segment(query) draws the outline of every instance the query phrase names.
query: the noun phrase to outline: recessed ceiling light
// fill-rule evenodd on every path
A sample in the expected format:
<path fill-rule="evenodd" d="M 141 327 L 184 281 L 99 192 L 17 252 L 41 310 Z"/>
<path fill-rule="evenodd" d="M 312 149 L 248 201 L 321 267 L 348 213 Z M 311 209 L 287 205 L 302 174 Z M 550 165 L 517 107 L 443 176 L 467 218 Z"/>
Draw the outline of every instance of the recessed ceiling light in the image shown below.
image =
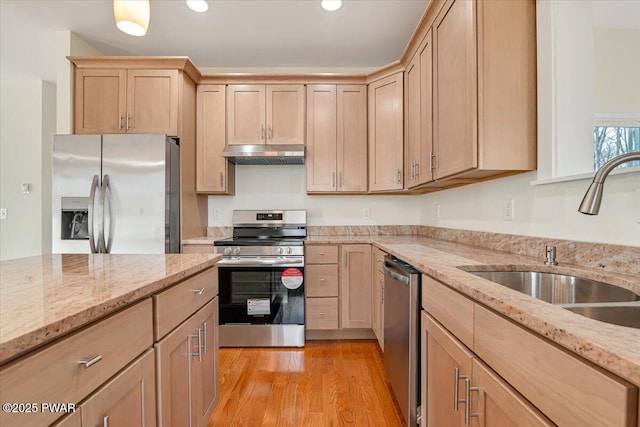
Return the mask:
<path fill-rule="evenodd" d="M 150 17 L 150 7 L 149 0 L 114 0 L 113 4 L 114 10 L 114 15 L 117 27 L 122 31 L 130 35 L 137 36 L 144 36 L 146 33 L 148 28 Z"/>
<path fill-rule="evenodd" d="M 186 2 L 189 8 L 197 12 L 206 12 L 208 9 L 208 5 L 206 1 L 204 0 L 187 0 Z"/>
<path fill-rule="evenodd" d="M 321 3 L 322 8 L 328 11 L 335 11 L 339 9 L 342 5 L 342 0 L 322 0 Z"/>

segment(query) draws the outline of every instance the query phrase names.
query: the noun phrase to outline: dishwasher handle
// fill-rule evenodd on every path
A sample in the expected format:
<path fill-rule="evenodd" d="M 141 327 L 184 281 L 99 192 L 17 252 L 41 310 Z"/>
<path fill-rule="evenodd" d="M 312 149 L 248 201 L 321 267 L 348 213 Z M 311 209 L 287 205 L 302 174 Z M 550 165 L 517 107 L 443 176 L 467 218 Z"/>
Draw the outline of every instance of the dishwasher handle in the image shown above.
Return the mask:
<path fill-rule="evenodd" d="M 408 285 L 410 281 L 410 277 L 402 274 L 396 270 L 392 269 L 393 265 L 385 262 L 383 266 L 384 269 L 386 274 L 387 274 L 392 278 L 403 283 Z"/>

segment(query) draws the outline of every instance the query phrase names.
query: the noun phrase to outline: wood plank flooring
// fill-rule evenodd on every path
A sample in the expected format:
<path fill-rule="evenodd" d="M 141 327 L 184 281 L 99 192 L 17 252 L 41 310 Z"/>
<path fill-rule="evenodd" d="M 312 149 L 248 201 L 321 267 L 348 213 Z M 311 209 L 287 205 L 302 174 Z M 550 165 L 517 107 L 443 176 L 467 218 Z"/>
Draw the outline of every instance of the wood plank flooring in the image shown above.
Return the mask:
<path fill-rule="evenodd" d="M 403 426 L 389 390 L 380 353 L 376 341 L 307 341 L 304 349 L 262 348 L 221 348 L 219 352 L 220 372 L 220 394 L 217 406 L 209 422 L 208 427 L 246 426 L 251 427 L 355 426 L 388 427 Z"/>

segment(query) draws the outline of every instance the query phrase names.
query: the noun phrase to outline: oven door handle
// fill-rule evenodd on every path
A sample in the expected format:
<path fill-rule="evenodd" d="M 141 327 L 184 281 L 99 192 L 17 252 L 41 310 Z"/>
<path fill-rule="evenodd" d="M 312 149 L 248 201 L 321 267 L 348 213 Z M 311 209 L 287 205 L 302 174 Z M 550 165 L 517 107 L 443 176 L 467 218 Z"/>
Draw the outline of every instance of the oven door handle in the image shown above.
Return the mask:
<path fill-rule="evenodd" d="M 304 261 L 297 259 L 283 259 L 275 260 L 253 259 L 233 260 L 229 260 L 223 259 L 218 262 L 218 266 L 274 266 L 296 264 L 294 265 L 304 266 Z"/>

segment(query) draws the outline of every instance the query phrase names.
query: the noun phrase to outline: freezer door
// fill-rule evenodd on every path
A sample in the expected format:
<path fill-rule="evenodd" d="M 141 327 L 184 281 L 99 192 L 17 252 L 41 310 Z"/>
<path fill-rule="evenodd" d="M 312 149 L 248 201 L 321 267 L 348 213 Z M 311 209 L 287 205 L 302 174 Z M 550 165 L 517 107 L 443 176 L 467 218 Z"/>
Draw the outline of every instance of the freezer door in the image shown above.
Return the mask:
<path fill-rule="evenodd" d="M 168 231 L 166 225 L 166 201 L 170 190 L 167 186 L 167 176 L 170 163 L 167 157 L 168 147 L 168 140 L 165 135 L 103 135 L 102 179 L 103 185 L 102 195 L 104 215 L 104 231 L 101 236 L 101 245 L 111 253 L 165 253 L 165 242 Z"/>
<path fill-rule="evenodd" d="M 101 215 L 98 204 L 100 193 L 99 187 L 101 172 L 101 135 L 53 135 L 52 193 L 52 253 L 91 253 L 90 239 L 92 235 L 97 237 L 97 232 L 101 227 L 100 221 Z M 74 228 L 79 226 L 84 221 L 91 223 L 91 228 L 85 233 L 76 233 Z M 89 212 L 90 198 L 93 188 L 95 197 Z M 91 187 L 95 177 L 96 186 Z"/>

